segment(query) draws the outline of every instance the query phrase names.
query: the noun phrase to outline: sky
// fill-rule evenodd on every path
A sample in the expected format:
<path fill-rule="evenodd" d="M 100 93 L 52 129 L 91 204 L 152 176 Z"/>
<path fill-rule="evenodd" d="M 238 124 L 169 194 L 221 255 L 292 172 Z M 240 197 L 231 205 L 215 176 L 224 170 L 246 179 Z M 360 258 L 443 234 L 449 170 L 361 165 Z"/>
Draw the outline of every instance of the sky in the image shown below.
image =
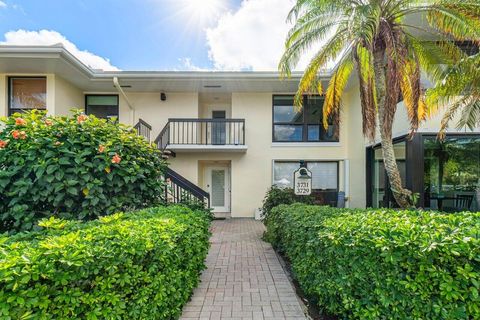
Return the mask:
<path fill-rule="evenodd" d="M 285 38 L 291 25 L 286 22 L 287 15 L 293 4 L 293 0 L 0 0 L 0 45 L 49 45 L 61 43 L 74 55 L 93 69 L 114 70 L 241 70 L 268 71 L 277 70 L 277 65 L 283 51 Z"/>

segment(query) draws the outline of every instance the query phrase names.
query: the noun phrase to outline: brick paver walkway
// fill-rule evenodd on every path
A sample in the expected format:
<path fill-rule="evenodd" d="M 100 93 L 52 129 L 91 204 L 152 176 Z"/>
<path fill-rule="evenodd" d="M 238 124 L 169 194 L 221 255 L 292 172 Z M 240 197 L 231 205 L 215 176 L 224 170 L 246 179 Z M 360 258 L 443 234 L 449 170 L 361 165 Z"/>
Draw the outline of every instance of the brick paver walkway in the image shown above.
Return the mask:
<path fill-rule="evenodd" d="M 230 219 L 222 221 L 214 221 L 212 227 L 211 247 L 206 262 L 208 268 L 202 273 L 200 286 L 194 291 L 192 299 L 184 308 L 181 319 L 264 319 L 306 319 L 303 305 L 297 296 L 278 257 L 270 245 L 260 240 L 264 230 L 263 223 L 250 219 Z"/>

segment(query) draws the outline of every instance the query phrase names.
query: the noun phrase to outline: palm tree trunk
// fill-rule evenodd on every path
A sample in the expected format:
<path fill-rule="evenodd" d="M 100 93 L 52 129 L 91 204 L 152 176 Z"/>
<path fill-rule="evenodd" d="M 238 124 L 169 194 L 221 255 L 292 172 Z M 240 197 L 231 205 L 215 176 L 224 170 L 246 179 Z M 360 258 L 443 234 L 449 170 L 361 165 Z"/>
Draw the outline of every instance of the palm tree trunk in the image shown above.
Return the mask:
<path fill-rule="evenodd" d="M 393 146 L 392 135 L 391 129 L 393 124 L 393 117 L 385 117 L 386 107 L 386 77 L 385 48 L 377 48 L 374 52 L 374 60 L 375 82 L 376 87 L 380 135 L 385 169 L 389 180 L 391 190 L 398 205 L 402 208 L 407 208 L 412 206 L 411 199 L 411 191 L 403 188 L 400 173 L 397 164 Z"/>

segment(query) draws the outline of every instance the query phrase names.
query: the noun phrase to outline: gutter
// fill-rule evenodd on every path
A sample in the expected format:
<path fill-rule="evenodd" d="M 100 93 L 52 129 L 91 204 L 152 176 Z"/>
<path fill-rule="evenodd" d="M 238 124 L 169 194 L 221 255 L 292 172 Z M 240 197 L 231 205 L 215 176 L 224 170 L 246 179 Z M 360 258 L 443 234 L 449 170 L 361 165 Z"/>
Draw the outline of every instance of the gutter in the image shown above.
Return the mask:
<path fill-rule="evenodd" d="M 135 118 L 135 109 L 133 106 L 133 105 L 124 91 L 120 84 L 118 80 L 118 77 L 114 76 L 116 77 L 113 77 L 113 83 L 118 92 L 119 92 L 127 103 L 127 104 L 129 108 L 132 112 L 132 126 L 136 124 L 134 124 Z"/>
<path fill-rule="evenodd" d="M 132 79 L 165 80 L 201 80 L 205 81 L 212 80 L 256 80 L 260 81 L 269 80 L 280 80 L 280 73 L 276 71 L 176 71 L 100 71 L 91 69 L 68 51 L 61 44 L 50 46 L 29 46 L 7 45 L 0 45 L 0 58 L 62 58 L 78 70 L 82 72 L 89 80 L 104 79 L 114 77 L 120 77 Z M 298 81 L 304 73 L 300 71 L 293 71 L 290 78 L 285 78 L 285 81 Z M 329 70 L 323 70 L 319 75 L 320 78 L 330 79 L 336 66 Z"/>

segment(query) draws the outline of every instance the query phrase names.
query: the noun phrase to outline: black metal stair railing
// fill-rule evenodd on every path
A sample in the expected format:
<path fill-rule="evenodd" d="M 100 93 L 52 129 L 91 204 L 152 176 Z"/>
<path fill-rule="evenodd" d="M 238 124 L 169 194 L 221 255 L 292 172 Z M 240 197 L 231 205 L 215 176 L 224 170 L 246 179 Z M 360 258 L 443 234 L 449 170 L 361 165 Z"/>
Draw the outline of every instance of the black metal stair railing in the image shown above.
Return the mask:
<path fill-rule="evenodd" d="M 167 202 L 172 203 L 200 203 L 204 206 L 208 208 L 210 205 L 210 197 L 209 193 L 205 191 L 179 174 L 173 170 L 168 167 L 165 173 L 166 182 L 165 197 Z"/>
<path fill-rule="evenodd" d="M 165 185 L 165 192 L 164 196 L 167 203 L 199 203 L 206 207 L 210 206 L 210 194 L 199 187 L 170 168 L 167 168 L 164 175 Z M 162 153 L 166 153 L 167 151 L 169 132 L 169 126 L 167 122 L 167 126 L 162 131 L 154 142 Z M 138 135 L 145 137 L 150 142 L 150 135 L 152 128 L 148 123 L 140 119 L 138 123 L 134 127 L 137 131 Z"/>
<path fill-rule="evenodd" d="M 134 127 L 134 129 L 136 129 L 138 135 L 143 136 L 146 140 L 150 142 L 151 141 L 150 138 L 152 127 L 148 123 L 141 119 L 139 119 L 139 121 L 137 123 Z"/>
<path fill-rule="evenodd" d="M 167 124 L 165 126 L 154 141 L 154 142 L 157 146 L 157 148 L 163 152 L 164 151 L 165 151 L 169 143 L 170 135 L 170 122 L 167 122 Z"/>

